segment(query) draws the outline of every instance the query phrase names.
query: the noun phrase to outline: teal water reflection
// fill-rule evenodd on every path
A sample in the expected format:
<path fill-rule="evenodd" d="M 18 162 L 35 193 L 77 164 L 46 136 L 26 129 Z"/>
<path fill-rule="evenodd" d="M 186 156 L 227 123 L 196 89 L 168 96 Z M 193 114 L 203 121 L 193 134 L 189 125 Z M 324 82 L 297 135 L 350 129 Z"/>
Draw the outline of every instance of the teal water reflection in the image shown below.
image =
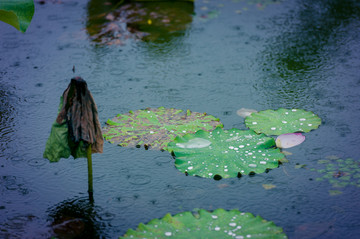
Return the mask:
<path fill-rule="evenodd" d="M 354 29 L 358 23 L 360 14 L 359 2 L 354 1 L 335 1 L 297 1 L 298 4 L 286 15 L 274 18 L 271 24 L 276 27 L 271 29 L 275 34 L 265 43 L 265 50 L 260 52 L 259 59 L 262 80 L 260 88 L 264 89 L 264 93 L 274 101 L 274 107 L 281 101 L 285 105 L 302 105 L 301 101 L 309 101 L 324 97 L 327 89 L 322 87 L 332 81 L 333 72 L 339 64 L 343 63 L 336 60 L 339 56 L 344 59 L 351 56 L 352 41 L 357 37 L 354 33 Z M 307 102 L 313 105 L 317 102 Z"/>

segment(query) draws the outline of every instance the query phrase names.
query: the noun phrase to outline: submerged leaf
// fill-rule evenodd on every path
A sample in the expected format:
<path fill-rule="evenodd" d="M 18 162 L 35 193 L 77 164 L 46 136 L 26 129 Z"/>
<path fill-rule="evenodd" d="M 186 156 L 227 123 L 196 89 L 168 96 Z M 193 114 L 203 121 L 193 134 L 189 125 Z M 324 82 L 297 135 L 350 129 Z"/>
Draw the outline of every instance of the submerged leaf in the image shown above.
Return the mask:
<path fill-rule="evenodd" d="M 344 192 L 337 190 L 329 190 L 329 194 L 332 196 L 334 196 L 342 194 Z"/>
<path fill-rule="evenodd" d="M 275 186 L 277 185 L 269 184 L 262 184 L 262 185 L 264 189 L 269 190 L 277 187 Z"/>
<path fill-rule="evenodd" d="M 165 238 L 169 237 L 178 238 L 248 238 L 252 237 L 261 238 L 287 238 L 282 229 L 270 221 L 267 221 L 259 216 L 255 216 L 250 213 L 243 213 L 237 210 L 233 210 L 227 211 L 223 209 L 217 209 L 212 212 L 207 211 L 203 209 L 199 209 L 197 213 L 187 212 L 183 212 L 172 216 L 169 214 L 165 215 L 162 219 L 154 219 L 145 225 L 141 223 L 136 230 L 129 229 L 124 236 L 119 238 Z"/>
<path fill-rule="evenodd" d="M 165 149 L 168 143 L 173 140 L 178 136 L 184 135 L 188 133 L 194 133 L 199 130 L 211 131 L 217 127 L 222 127 L 222 125 L 216 117 L 204 113 L 192 112 L 188 109 L 187 113 L 177 109 L 160 107 L 161 108 L 150 108 L 143 110 L 131 111 L 126 114 L 119 114 L 114 118 L 107 121 L 107 126 L 104 127 L 103 132 L 105 139 L 112 143 L 116 143 L 122 146 L 126 146 L 133 147 L 143 145 L 146 147 L 150 147 L 153 149 Z M 198 148 L 204 147 L 210 143 L 202 139 L 193 139 L 193 141 L 178 145 L 181 148 Z"/>
<path fill-rule="evenodd" d="M 287 133 L 289 134 L 285 134 L 279 135 L 276 139 L 276 146 L 279 148 L 290 148 L 298 145 L 305 141 L 305 137 L 300 133 Z"/>
<path fill-rule="evenodd" d="M 311 112 L 299 109 L 287 109 L 281 108 L 277 110 L 267 110 L 254 113 L 249 116 L 245 118 L 245 123 L 247 127 L 253 130 L 258 133 L 263 133 L 269 135 L 278 135 L 290 133 L 301 132 L 308 132 L 312 130 L 317 128 L 321 124 L 321 120 L 318 116 Z"/>
<path fill-rule="evenodd" d="M 259 135 L 251 130 L 241 130 L 237 129 L 225 130 L 218 128 L 211 132 L 208 132 L 200 130 L 194 134 L 187 134 L 182 137 L 176 137 L 176 139 L 168 144 L 167 150 L 173 153 L 176 157 L 175 166 L 181 171 L 189 175 L 195 175 L 203 177 L 217 179 L 224 178 L 237 177 L 254 173 L 263 173 L 268 169 L 277 168 L 279 161 L 285 157 L 278 149 L 274 148 L 275 142 L 273 138 L 267 137 L 263 134 Z M 201 142 L 202 144 L 196 143 L 195 145 L 194 142 Z"/>
<path fill-rule="evenodd" d="M 282 150 L 282 153 L 287 156 L 292 155 L 292 153 L 288 151 L 284 150 Z"/>
<path fill-rule="evenodd" d="M 295 169 L 306 168 L 306 164 L 296 164 L 295 167 Z"/>

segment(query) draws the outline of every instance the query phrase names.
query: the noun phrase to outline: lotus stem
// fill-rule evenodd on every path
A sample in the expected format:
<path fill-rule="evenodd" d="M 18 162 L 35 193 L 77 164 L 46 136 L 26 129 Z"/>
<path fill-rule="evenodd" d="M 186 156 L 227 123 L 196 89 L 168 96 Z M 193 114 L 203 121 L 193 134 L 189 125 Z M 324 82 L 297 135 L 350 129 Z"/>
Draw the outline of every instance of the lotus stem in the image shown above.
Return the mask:
<path fill-rule="evenodd" d="M 93 184 L 92 167 L 92 152 L 91 145 L 90 143 L 87 149 L 87 155 L 88 173 L 88 188 L 89 200 L 92 201 L 93 201 Z"/>

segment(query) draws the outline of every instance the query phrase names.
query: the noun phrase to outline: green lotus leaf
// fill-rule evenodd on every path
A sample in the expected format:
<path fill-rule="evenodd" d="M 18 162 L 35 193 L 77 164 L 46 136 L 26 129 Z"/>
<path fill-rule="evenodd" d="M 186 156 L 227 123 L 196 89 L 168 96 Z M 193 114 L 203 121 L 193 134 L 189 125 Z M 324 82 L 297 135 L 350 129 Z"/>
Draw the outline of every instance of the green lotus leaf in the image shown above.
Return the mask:
<path fill-rule="evenodd" d="M 311 111 L 307 111 L 300 109 L 287 109 L 281 108 L 277 110 L 267 110 L 253 113 L 249 116 L 245 118 L 245 123 L 247 127 L 253 130 L 258 133 L 263 133 L 267 135 L 279 135 L 288 133 L 303 132 L 308 132 L 314 129 L 318 128 L 321 123 L 321 119 Z"/>
<path fill-rule="evenodd" d="M 265 220 L 259 216 L 255 216 L 250 213 L 243 213 L 237 210 L 232 210 L 228 211 L 223 209 L 217 209 L 212 212 L 201 209 L 195 215 L 191 212 L 185 212 L 177 214 L 173 216 L 169 214 L 165 215 L 162 219 L 153 219 L 147 224 L 140 224 L 136 230 L 129 229 L 124 236 L 119 238 L 185 238 L 253 238 L 287 238 L 281 227 L 276 226 L 273 222 Z"/>
<path fill-rule="evenodd" d="M 132 147 L 144 145 L 147 148 L 151 147 L 153 149 L 166 149 L 167 144 L 178 136 L 184 135 L 188 133 L 194 133 L 199 130 L 211 131 L 217 127 L 224 127 L 219 121 L 219 119 L 205 113 L 192 112 L 188 109 L 186 113 L 179 109 L 159 107 L 160 108 L 148 108 L 144 110 L 131 111 L 125 114 L 120 114 L 105 123 L 108 125 L 103 128 L 103 134 L 106 140 L 112 143 L 116 143 L 124 147 Z"/>
<path fill-rule="evenodd" d="M 25 32 L 29 25 L 32 19 L 34 12 L 34 4 L 33 0 L 3 0 L 1 1 L 0 2 L 0 21 L 2 21 L 6 23 L 11 25 L 21 32 Z"/>
<path fill-rule="evenodd" d="M 189 175 L 218 179 L 225 178 L 238 177 L 249 174 L 256 173 L 263 173 L 268 169 L 277 168 L 280 160 L 285 157 L 278 148 L 274 148 L 275 142 L 272 137 L 268 137 L 263 134 L 258 135 L 253 130 L 241 130 L 237 129 L 225 130 L 217 127 L 214 131 L 208 132 L 200 130 L 194 134 L 188 134 L 181 137 L 176 137 L 176 139 L 168 144 L 167 150 L 173 153 L 176 159 L 175 166 L 181 171 Z"/>

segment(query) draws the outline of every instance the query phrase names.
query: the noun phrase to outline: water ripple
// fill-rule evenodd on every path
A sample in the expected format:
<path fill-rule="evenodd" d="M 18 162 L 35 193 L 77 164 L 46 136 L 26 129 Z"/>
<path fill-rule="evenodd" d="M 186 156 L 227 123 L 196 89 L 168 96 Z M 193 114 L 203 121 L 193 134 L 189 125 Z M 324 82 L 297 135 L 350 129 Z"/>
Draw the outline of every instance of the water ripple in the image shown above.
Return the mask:
<path fill-rule="evenodd" d="M 136 174 L 138 175 L 132 175 L 130 176 L 129 174 L 128 179 L 129 183 L 135 185 L 142 185 L 149 184 L 151 181 L 151 177 L 148 175 Z"/>

